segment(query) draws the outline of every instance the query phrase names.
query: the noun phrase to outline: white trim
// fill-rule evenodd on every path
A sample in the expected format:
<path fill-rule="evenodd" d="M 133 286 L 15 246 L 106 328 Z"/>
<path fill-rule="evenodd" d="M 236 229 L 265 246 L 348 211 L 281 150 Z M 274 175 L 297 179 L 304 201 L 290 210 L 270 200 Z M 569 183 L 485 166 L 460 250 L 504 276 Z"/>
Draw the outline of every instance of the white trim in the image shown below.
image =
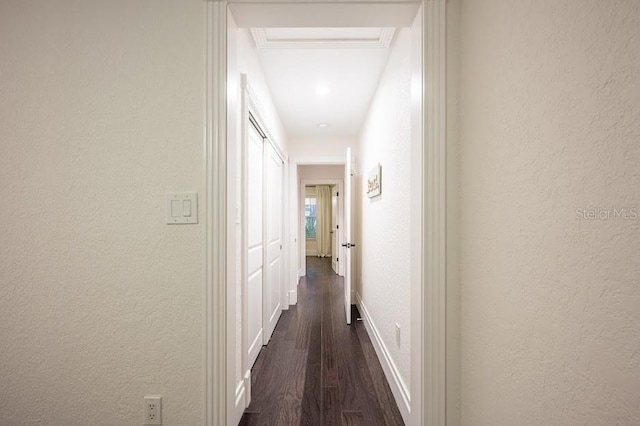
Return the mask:
<path fill-rule="evenodd" d="M 235 399 L 235 405 L 239 410 L 241 406 L 241 408 L 243 412 L 247 405 L 245 401 L 246 391 L 245 385 L 245 381 L 243 380 L 238 383 L 238 384 L 236 388 Z"/>
<path fill-rule="evenodd" d="M 231 9 L 239 28 L 294 27 L 403 27 L 410 26 L 413 18 L 417 12 L 420 2 L 415 0 L 351 0 L 345 1 L 323 0 L 231 0 Z"/>
<path fill-rule="evenodd" d="M 384 27 L 380 29 L 379 37 L 373 38 L 355 37 L 338 39 L 328 38 L 279 38 L 271 39 L 267 36 L 265 28 L 251 28 L 250 30 L 257 49 L 360 49 L 380 49 L 389 48 L 395 32 L 395 28 L 391 27 Z"/>
<path fill-rule="evenodd" d="M 244 376 L 243 382 L 246 393 L 245 403 L 245 407 L 244 408 L 248 407 L 251 402 L 251 369 L 247 370 Z"/>
<path fill-rule="evenodd" d="M 281 223 L 283 252 L 282 250 L 282 277 L 280 290 L 281 294 L 281 306 L 283 311 L 288 310 L 290 305 L 289 291 L 291 287 L 290 281 L 291 277 L 289 262 L 290 262 L 290 253 L 292 246 L 290 239 L 291 228 L 287 226 L 290 222 L 290 202 L 289 183 L 290 165 L 288 158 L 283 163 L 282 196 L 282 219 Z"/>
<path fill-rule="evenodd" d="M 397 405 L 406 424 L 410 424 L 411 404 L 410 392 L 385 344 L 381 337 L 375 324 L 359 293 L 356 291 L 355 296 L 356 303 L 367 331 L 371 339 L 374 348 L 396 401 L 402 401 L 402 404 Z"/>
<path fill-rule="evenodd" d="M 264 324 L 258 333 L 255 338 L 253 342 L 249 345 L 248 349 L 243 346 L 243 350 L 247 352 L 247 361 L 248 363 L 246 367 L 248 371 L 252 368 L 256 360 L 263 345 L 263 338 Z"/>
<path fill-rule="evenodd" d="M 297 290 L 290 290 L 289 293 L 289 305 L 293 305 L 297 304 Z"/>
<path fill-rule="evenodd" d="M 423 199 L 423 252 L 425 256 L 422 266 L 422 274 L 424 282 L 421 301 L 423 317 L 423 323 L 421 349 L 423 354 L 422 383 L 422 419 L 420 423 L 427 426 L 445 426 L 446 422 L 446 248 L 446 0 L 423 0 L 423 103 L 424 111 L 423 140 Z"/>
<path fill-rule="evenodd" d="M 247 233 L 248 215 L 247 168 L 249 139 L 249 129 L 248 104 L 247 85 L 247 75 L 241 74 L 239 79 L 240 89 L 240 113 L 239 117 L 240 123 L 240 130 L 239 135 L 240 139 L 241 173 L 240 185 L 241 211 L 241 284 L 241 321 L 240 326 L 241 332 L 240 353 L 240 371 L 249 370 L 251 363 L 251 357 L 249 353 L 248 314 L 249 310 L 248 305 L 248 282 L 249 278 L 248 269 L 248 231 Z M 246 388 L 246 396 L 247 400 L 251 400 L 251 393 L 249 388 Z M 264 241 L 262 241 L 262 250 L 264 253 Z M 257 335 L 262 336 L 262 331 Z"/>
<path fill-rule="evenodd" d="M 205 315 L 204 320 L 204 361 L 205 367 L 204 418 L 206 426 L 226 425 L 227 377 L 227 346 L 226 251 L 227 218 L 226 209 L 226 179 L 227 169 L 226 142 L 227 64 L 226 60 L 227 40 L 227 0 L 218 0 L 214 2 L 206 2 L 206 71 L 205 148 L 206 178 L 205 187 L 206 261 L 206 274 L 204 294 Z"/>
<path fill-rule="evenodd" d="M 344 156 L 332 157 L 329 156 L 325 157 L 320 157 L 306 156 L 304 157 L 291 157 L 290 160 L 291 163 L 297 166 L 306 165 L 344 165 L 346 161 Z"/>
<path fill-rule="evenodd" d="M 395 28 L 383 28 L 381 32 L 380 39 L 380 43 L 385 47 L 390 47 L 391 43 L 393 40 L 395 33 Z"/>

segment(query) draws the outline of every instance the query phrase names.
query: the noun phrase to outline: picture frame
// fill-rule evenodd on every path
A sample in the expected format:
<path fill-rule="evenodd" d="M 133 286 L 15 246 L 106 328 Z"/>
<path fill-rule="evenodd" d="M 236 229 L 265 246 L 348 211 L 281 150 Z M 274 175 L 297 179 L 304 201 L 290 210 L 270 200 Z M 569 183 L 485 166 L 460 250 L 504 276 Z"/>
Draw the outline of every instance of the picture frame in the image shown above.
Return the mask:
<path fill-rule="evenodd" d="M 366 193 L 369 198 L 377 197 L 377 196 L 381 195 L 382 182 L 381 181 L 381 165 L 382 164 L 378 163 L 371 169 L 368 175 L 367 182 L 367 186 Z"/>

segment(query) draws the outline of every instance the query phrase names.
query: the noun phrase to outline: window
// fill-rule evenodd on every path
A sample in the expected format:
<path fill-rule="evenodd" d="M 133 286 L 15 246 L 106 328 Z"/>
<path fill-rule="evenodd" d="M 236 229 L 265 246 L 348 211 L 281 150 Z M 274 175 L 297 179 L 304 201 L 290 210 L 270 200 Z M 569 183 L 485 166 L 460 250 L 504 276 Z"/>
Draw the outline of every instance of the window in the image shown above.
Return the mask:
<path fill-rule="evenodd" d="M 305 200 L 305 235 L 307 239 L 316 239 L 316 197 L 306 197 Z"/>

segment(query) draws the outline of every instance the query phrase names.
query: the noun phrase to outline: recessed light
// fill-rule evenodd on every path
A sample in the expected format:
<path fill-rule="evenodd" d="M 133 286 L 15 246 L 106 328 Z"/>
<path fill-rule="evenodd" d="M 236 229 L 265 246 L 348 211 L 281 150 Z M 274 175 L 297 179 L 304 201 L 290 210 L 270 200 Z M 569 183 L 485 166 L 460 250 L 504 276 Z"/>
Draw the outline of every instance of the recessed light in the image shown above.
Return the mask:
<path fill-rule="evenodd" d="M 329 126 L 329 124 L 327 123 L 319 123 L 317 126 L 322 129 L 328 128 Z"/>
<path fill-rule="evenodd" d="M 323 85 L 316 87 L 316 94 L 320 96 L 326 96 L 330 91 L 330 89 L 326 86 Z"/>

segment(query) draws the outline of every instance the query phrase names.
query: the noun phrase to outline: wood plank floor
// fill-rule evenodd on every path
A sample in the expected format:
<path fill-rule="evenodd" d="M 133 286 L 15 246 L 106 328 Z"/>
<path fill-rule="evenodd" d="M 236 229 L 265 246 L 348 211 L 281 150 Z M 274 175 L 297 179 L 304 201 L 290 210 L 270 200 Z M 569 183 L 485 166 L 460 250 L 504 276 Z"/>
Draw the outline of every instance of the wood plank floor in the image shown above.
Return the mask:
<path fill-rule="evenodd" d="M 403 421 L 363 323 L 355 320 L 359 315 L 354 306 L 352 326 L 346 325 L 343 298 L 343 278 L 335 275 L 331 268 L 331 260 L 309 257 L 307 261 L 307 275 L 301 279 L 298 290 L 298 304 L 283 312 L 268 345 L 262 349 L 252 371 L 252 402 L 243 415 L 240 425 L 368 425 L 404 425 Z"/>

